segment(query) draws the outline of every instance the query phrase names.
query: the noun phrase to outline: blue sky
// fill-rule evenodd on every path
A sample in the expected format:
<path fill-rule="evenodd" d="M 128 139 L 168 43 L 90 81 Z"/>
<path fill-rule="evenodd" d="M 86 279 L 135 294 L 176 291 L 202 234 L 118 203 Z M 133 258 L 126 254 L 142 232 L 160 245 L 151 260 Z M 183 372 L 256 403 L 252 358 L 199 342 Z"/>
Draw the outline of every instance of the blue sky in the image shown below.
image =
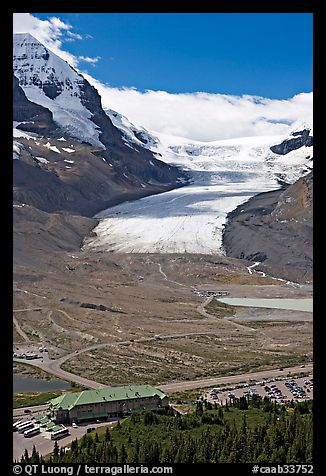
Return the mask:
<path fill-rule="evenodd" d="M 98 80 L 113 87 L 134 87 L 141 91 L 149 89 L 167 91 L 171 93 L 194 92 L 200 91 L 235 95 L 250 94 L 276 99 L 285 99 L 299 93 L 312 91 L 312 14 L 274 14 L 270 13 L 258 14 L 218 14 L 164 14 L 160 13 L 150 14 L 105 14 L 68 14 L 55 12 L 44 14 L 32 13 L 38 18 L 44 21 L 54 16 L 71 25 L 73 33 L 81 35 L 83 40 L 67 36 L 64 38 L 77 41 L 63 41 L 64 49 L 75 56 L 100 57 L 96 63 L 79 62 L 79 68 L 87 71 Z"/>
<path fill-rule="evenodd" d="M 225 138 L 287 134 L 292 129 L 311 122 L 313 110 L 312 75 L 312 14 L 72 14 L 50 13 L 45 14 L 15 13 L 13 17 L 13 32 L 18 33 L 30 33 L 46 47 L 79 71 L 99 91 L 103 107 L 119 112 L 135 124 L 154 132 L 185 137 L 206 142 Z"/>

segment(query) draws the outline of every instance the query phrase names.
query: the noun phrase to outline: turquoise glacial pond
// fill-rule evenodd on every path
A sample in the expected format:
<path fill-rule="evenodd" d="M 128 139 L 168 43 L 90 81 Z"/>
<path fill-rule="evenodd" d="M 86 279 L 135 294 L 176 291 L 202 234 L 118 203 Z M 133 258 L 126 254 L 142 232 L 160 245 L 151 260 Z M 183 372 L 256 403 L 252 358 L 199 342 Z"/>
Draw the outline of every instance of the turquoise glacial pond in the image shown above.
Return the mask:
<path fill-rule="evenodd" d="M 313 299 L 311 298 L 248 298 L 222 298 L 218 301 L 234 306 L 255 307 L 277 309 L 282 309 L 298 311 L 313 312 Z"/>

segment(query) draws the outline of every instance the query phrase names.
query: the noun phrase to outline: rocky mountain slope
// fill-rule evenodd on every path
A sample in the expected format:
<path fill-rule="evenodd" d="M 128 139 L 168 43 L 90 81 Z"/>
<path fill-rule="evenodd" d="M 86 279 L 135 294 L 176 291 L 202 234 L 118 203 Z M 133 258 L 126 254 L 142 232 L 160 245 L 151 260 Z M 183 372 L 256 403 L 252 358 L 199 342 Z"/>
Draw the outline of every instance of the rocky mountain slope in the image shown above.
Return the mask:
<path fill-rule="evenodd" d="M 29 205 L 14 205 L 13 223 L 14 227 L 13 242 L 14 253 L 13 254 L 13 264 L 20 268 L 30 267 L 38 268 L 47 258 L 56 254 L 76 251 L 80 249 L 84 237 L 96 224 L 96 220 L 78 215 L 73 215 L 69 213 L 48 213 Z"/>
<path fill-rule="evenodd" d="M 67 63 L 46 48 L 29 34 L 14 34 L 13 81 L 14 113 L 14 197 L 15 203 L 26 203 L 46 211 L 71 211 L 89 216 L 106 207 L 124 200 L 137 198 L 180 186 L 184 174 L 177 168 L 156 159 L 151 151 L 139 144 L 132 147 L 125 141 L 122 133 L 112 122 L 102 109 L 100 95 L 84 78 Z"/>
<path fill-rule="evenodd" d="M 228 215 L 228 219 L 223 236 L 223 242 L 227 256 L 248 260 L 259 264 L 255 266 L 255 271 L 260 270 L 270 275 L 297 282 L 312 282 L 313 274 L 313 173 L 311 172 L 291 185 L 280 190 L 259 194 L 240 206 Z"/>
<path fill-rule="evenodd" d="M 253 137 L 204 142 L 147 131 L 111 109 L 103 110 L 98 92 L 71 66 L 46 48 L 29 34 L 14 35 L 13 124 L 14 207 L 16 250 L 27 250 L 22 229 L 35 231 L 26 235 L 27 242 L 34 240 L 44 252 L 48 245 L 59 250 L 73 249 L 98 221 L 89 218 L 100 212 L 101 226 L 96 228 L 96 247 L 112 251 L 123 249 L 129 252 L 192 253 L 216 254 L 226 250 L 230 256 L 261 262 L 269 274 L 295 278 L 299 271 L 308 282 L 311 278 L 312 258 L 311 244 L 312 232 L 312 178 L 313 138 L 312 124 L 302 124 L 285 136 Z M 127 201 L 131 202 L 106 213 L 104 209 Z M 305 182 L 295 182 L 304 175 L 308 177 Z M 138 203 L 132 201 L 142 197 L 149 197 Z M 227 212 L 228 222 L 222 238 Z M 190 186 L 177 190 L 181 186 L 190 182 Z M 171 190 L 155 198 L 150 196 Z M 289 272 L 289 264 L 297 270 Z"/>

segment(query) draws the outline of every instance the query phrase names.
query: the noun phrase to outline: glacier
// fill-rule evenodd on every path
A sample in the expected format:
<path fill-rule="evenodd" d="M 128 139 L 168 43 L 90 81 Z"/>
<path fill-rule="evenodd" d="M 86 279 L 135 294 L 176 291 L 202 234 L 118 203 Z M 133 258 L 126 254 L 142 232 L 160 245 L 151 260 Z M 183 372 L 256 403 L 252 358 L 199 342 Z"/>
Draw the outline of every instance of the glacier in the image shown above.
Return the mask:
<path fill-rule="evenodd" d="M 87 241 L 87 247 L 100 251 L 138 253 L 178 253 L 223 254 L 222 235 L 228 213 L 258 193 L 279 189 L 282 183 L 292 183 L 311 169 L 312 147 L 303 147 L 284 156 L 278 156 L 270 151 L 270 146 L 283 141 L 285 136 L 260 136 L 205 142 L 193 141 L 183 138 L 154 132 L 151 138 L 149 132 L 141 128 L 142 138 L 146 137 L 148 146 L 162 160 L 170 164 L 177 165 L 188 172 L 191 182 L 188 186 L 138 200 L 124 203 L 100 212 L 96 216 L 100 221 L 94 231 L 96 235 Z M 115 124 L 124 130 L 126 141 L 133 142 L 139 141 L 139 132 L 136 127 L 115 115 Z M 107 111 L 111 117 L 112 111 Z"/>

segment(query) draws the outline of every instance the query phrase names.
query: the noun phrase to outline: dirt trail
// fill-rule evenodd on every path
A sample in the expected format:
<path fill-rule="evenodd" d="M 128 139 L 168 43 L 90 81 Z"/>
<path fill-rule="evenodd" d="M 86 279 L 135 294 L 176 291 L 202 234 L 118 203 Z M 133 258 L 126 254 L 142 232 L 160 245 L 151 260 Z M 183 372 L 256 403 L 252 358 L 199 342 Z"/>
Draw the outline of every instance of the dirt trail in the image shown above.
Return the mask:
<path fill-rule="evenodd" d="M 27 342 L 30 342 L 30 340 L 28 336 L 26 334 L 22 329 L 19 324 L 16 318 L 13 315 L 13 322 L 15 326 L 16 330 L 21 337 Z"/>

